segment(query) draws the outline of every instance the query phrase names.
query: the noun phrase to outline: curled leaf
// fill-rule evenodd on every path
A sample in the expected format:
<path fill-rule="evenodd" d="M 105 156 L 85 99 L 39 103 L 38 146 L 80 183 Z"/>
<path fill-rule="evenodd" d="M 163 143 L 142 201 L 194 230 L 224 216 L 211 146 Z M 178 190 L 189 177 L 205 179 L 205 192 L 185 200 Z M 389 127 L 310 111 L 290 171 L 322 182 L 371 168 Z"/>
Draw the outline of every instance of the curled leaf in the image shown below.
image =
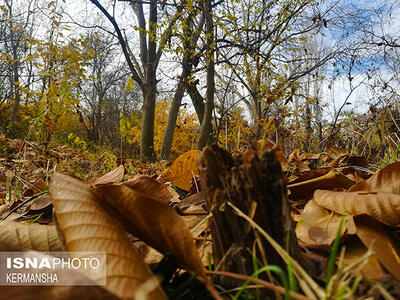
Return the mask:
<path fill-rule="evenodd" d="M 93 182 L 93 186 L 96 186 L 110 184 L 115 184 L 121 182 L 123 178 L 124 172 L 125 170 L 123 165 L 120 165 L 120 166 L 113 170 L 107 173 Z"/>
<path fill-rule="evenodd" d="M 204 274 L 200 258 L 194 243 L 192 235 L 182 220 L 173 209 L 162 203 L 157 200 L 135 191 L 125 186 L 105 186 L 95 189 L 96 196 L 106 205 L 107 210 L 114 210 L 117 214 L 121 216 L 121 221 L 129 232 L 160 252 L 163 253 L 170 251 L 174 254 L 181 266 L 186 269 Z"/>
<path fill-rule="evenodd" d="M 365 246 L 373 251 L 375 255 L 381 264 L 398 280 L 400 280 L 400 261 L 399 250 L 391 240 L 383 225 L 367 216 L 360 216 L 355 218 L 355 221 L 357 229 L 357 235 Z"/>
<path fill-rule="evenodd" d="M 97 201 L 95 195 L 90 187 L 77 179 L 67 176 L 59 174 L 52 175 L 50 187 L 51 196 L 53 200 L 59 227 L 64 236 L 66 246 L 73 257 L 73 251 L 92 251 L 105 252 L 107 256 L 107 270 L 106 285 L 107 289 L 123 299 L 133 299 L 134 291 L 142 284 L 152 279 L 153 275 L 119 225 L 114 221 Z M 155 286 L 146 299 L 166 299 L 166 296 L 160 287 Z M 94 282 L 99 282 L 103 278 L 91 278 Z"/>
<path fill-rule="evenodd" d="M 298 222 L 295 230 L 297 237 L 305 246 L 323 248 L 327 246 L 330 246 L 336 237 L 341 219 L 340 215 L 329 211 L 318 205 L 312 198 L 306 205 L 303 211 L 299 216 L 295 216 L 295 220 Z M 342 228 L 342 235 L 346 233 L 349 234 L 355 234 L 355 226 L 352 217 L 346 215 L 344 225 Z"/>
<path fill-rule="evenodd" d="M 314 194 L 314 199 L 316 203 L 322 207 L 341 214 L 358 215 L 365 214 L 387 225 L 396 227 L 400 225 L 400 195 L 384 193 L 368 192 L 341 192 L 321 190 L 317 190 Z"/>

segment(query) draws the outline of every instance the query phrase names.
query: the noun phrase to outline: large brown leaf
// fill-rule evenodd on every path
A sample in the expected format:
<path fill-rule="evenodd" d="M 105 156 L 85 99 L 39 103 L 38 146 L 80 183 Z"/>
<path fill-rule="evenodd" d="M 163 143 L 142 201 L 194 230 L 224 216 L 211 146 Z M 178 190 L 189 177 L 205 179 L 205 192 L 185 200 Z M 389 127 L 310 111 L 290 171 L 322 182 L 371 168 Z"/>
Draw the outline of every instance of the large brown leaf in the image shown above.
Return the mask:
<path fill-rule="evenodd" d="M 347 266 L 353 263 L 357 260 L 366 255 L 368 250 L 362 242 L 356 237 L 353 237 L 348 240 L 346 240 L 345 245 L 346 249 L 344 258 L 343 262 L 345 266 Z M 362 269 L 363 274 L 370 280 L 378 280 L 384 277 L 385 273 L 378 260 L 376 255 L 372 254 L 368 259 L 368 260 Z M 356 276 L 359 274 L 353 274 Z"/>
<path fill-rule="evenodd" d="M 378 222 L 367 216 L 360 216 L 355 218 L 355 221 L 357 229 L 357 234 L 360 239 L 365 246 L 373 251 L 375 255 L 381 264 L 399 281 L 400 279 L 400 261 L 399 250 L 393 243 L 382 225 Z"/>
<path fill-rule="evenodd" d="M 295 168 L 294 169 L 297 174 L 298 172 L 301 173 L 310 171 L 310 169 L 306 163 L 301 160 L 300 155 L 301 157 L 300 150 L 301 149 L 296 149 L 289 155 L 288 159 L 288 163 L 291 168 Z"/>
<path fill-rule="evenodd" d="M 320 207 L 312 198 L 305 206 L 303 212 L 294 218 L 298 222 L 295 230 L 297 237 L 306 247 L 323 248 L 328 248 L 336 237 L 341 219 L 341 216 L 333 212 L 330 212 L 324 208 Z M 352 217 L 348 216 L 345 219 L 344 225 L 342 229 L 341 235 L 346 234 L 355 234 L 355 226 Z"/>
<path fill-rule="evenodd" d="M 59 174 L 54 174 L 51 179 L 50 190 L 55 209 L 59 227 L 64 236 L 66 247 L 71 252 L 71 256 L 74 256 L 73 251 L 94 251 L 105 252 L 107 256 L 107 289 L 123 299 L 133 299 L 134 291 L 142 284 L 153 278 L 153 275 L 121 228 L 107 213 L 104 209 L 97 201 L 92 189 L 87 185 L 76 179 L 71 177 Z M 153 291 L 149 294 L 147 299 L 167 299 L 164 293 L 160 287 L 155 287 Z M 94 278 L 94 282 L 100 282 L 100 278 Z"/>
<path fill-rule="evenodd" d="M 10 221 L 2 221 L 0 224 L 0 242 L 14 247 L 21 248 L 30 249 L 38 251 L 49 252 L 63 251 L 63 245 L 58 235 L 56 227 L 53 225 L 47 225 L 47 226 L 34 223 L 32 224 L 27 224 Z"/>
<path fill-rule="evenodd" d="M 108 210 L 114 210 L 121 216 L 121 220 L 130 233 L 146 242 L 149 245 L 162 253 L 169 251 L 173 253 L 182 267 L 200 274 L 205 275 L 199 255 L 194 243 L 192 235 L 182 220 L 173 209 L 155 199 L 135 191 L 125 186 L 104 186 L 96 189 L 95 192 L 98 198 L 103 200 Z"/>
<path fill-rule="evenodd" d="M 349 189 L 349 191 L 353 192 L 357 191 L 374 192 L 392 193 L 393 194 L 399 195 L 400 191 L 400 162 L 395 162 L 397 163 L 390 164 L 379 170 L 371 177 L 367 180 L 358 183 Z"/>
<path fill-rule="evenodd" d="M 396 227 L 400 225 L 400 195 L 386 193 L 366 192 L 339 192 L 323 190 L 317 190 L 314 194 L 314 199 L 317 204 L 325 208 L 336 212 L 342 214 L 359 215 L 364 214 L 368 215 L 381 222 L 387 225 Z"/>

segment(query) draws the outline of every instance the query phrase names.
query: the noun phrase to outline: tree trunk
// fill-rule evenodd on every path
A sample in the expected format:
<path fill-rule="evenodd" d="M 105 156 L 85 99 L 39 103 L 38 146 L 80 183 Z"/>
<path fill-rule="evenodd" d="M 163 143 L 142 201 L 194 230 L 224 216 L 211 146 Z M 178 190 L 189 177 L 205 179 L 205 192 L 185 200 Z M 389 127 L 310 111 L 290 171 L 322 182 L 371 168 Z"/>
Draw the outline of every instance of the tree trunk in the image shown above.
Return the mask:
<path fill-rule="evenodd" d="M 303 261 L 298 243 L 292 227 L 287 196 L 287 192 L 280 165 L 273 150 L 265 150 L 260 156 L 256 154 L 239 157 L 236 161 L 232 158 L 231 154 L 217 146 L 213 145 L 205 148 L 199 162 L 199 167 L 202 185 L 206 195 L 207 211 L 213 215 L 211 226 L 214 265 L 218 270 L 250 275 L 255 271 L 253 263 L 255 254 L 262 265 L 278 265 L 285 271 L 286 265 L 274 249 L 257 231 L 252 229 L 246 220 L 236 215 L 233 209 L 228 205 L 228 201 L 239 209 L 272 236 L 285 249 L 286 235 L 289 234 L 289 253 L 299 264 Z M 226 277 L 219 277 L 220 282 L 227 290 L 241 285 L 241 283 Z"/>
<path fill-rule="evenodd" d="M 190 74 L 184 75 L 187 73 L 183 70 L 181 78 L 179 82 L 173 98 L 168 116 L 168 120 L 164 134 L 161 155 L 161 159 L 168 159 L 169 157 L 173 141 L 174 132 L 179 111 L 183 95 L 184 95 L 185 83 L 186 77 Z"/>
<path fill-rule="evenodd" d="M 200 150 L 211 142 L 212 138 L 212 113 L 214 106 L 214 97 L 215 87 L 214 76 L 215 68 L 213 42 L 214 44 L 214 36 L 213 31 L 214 29 L 212 15 L 212 9 L 211 0 L 205 0 L 204 6 L 205 24 L 206 28 L 205 32 L 206 36 L 206 46 L 207 68 L 207 84 L 206 99 L 205 110 L 200 132 L 197 146 Z"/>
<path fill-rule="evenodd" d="M 187 83 L 186 88 L 191 99 L 195 110 L 199 120 L 200 125 L 202 125 L 204 114 L 205 108 L 204 99 L 199 92 L 197 88 L 195 83 Z"/>
<path fill-rule="evenodd" d="M 156 158 L 154 150 L 154 123 L 155 115 L 156 93 L 156 84 L 145 84 L 143 91 L 143 109 L 142 107 L 143 114 L 141 130 L 140 160 L 144 162 L 150 162 L 155 161 Z"/>

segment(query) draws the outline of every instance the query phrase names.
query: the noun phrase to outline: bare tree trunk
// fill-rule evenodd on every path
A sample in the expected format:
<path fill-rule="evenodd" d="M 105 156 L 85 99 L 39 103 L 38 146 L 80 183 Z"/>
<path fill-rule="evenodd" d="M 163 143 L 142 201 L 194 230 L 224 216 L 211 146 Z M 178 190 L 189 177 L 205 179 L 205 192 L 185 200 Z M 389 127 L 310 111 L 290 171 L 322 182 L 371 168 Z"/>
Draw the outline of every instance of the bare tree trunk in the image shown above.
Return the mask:
<path fill-rule="evenodd" d="M 186 88 L 191 99 L 197 115 L 199 120 L 200 125 L 202 125 L 205 109 L 204 99 L 199 92 L 197 88 L 195 83 L 187 83 Z"/>
<path fill-rule="evenodd" d="M 169 113 L 166 127 L 163 139 L 163 142 L 161 154 L 161 159 L 168 159 L 169 157 L 172 145 L 175 127 L 181 103 L 185 88 L 185 79 L 189 74 L 185 75 L 185 70 L 182 71 L 181 79 L 179 82 L 175 92 L 174 97 L 172 101 Z"/>
<path fill-rule="evenodd" d="M 141 132 L 141 138 L 140 157 L 141 161 L 154 161 L 156 158 L 154 150 L 154 123 L 155 115 L 156 93 L 156 84 L 145 84 L 143 91 L 143 106 L 142 110 L 143 112 Z"/>
<path fill-rule="evenodd" d="M 10 82 L 10 88 L 11 88 L 14 101 L 12 108 L 11 115 L 9 121 L 5 124 L 4 130 L 8 129 L 9 134 L 14 134 L 14 122 L 16 118 L 21 98 L 20 93 L 19 86 L 14 83 L 20 81 L 19 71 L 20 59 L 18 53 L 18 48 L 21 47 L 21 39 L 15 32 L 12 28 L 14 27 L 14 23 L 11 21 L 8 25 L 10 37 L 7 37 L 4 31 L 5 45 L 4 43 L 7 53 L 12 53 L 12 60 L 14 63 L 10 65 L 11 73 L 9 74 Z M 13 16 L 13 1 L 4 1 L 9 11 L 10 16 Z M 10 43 L 8 46 L 8 42 Z"/>
<path fill-rule="evenodd" d="M 214 44 L 214 28 L 212 16 L 212 9 L 211 0 L 205 0 L 204 5 L 204 10 L 206 30 L 205 29 L 206 39 L 206 46 L 207 68 L 207 84 L 206 99 L 205 110 L 203 120 L 201 127 L 198 141 L 197 145 L 198 149 L 201 149 L 207 145 L 212 141 L 212 113 L 214 106 L 214 99 L 215 85 L 214 76 L 215 68 L 213 42 Z"/>
<path fill-rule="evenodd" d="M 168 120 L 163 139 L 163 142 L 161 154 L 161 159 L 168 159 L 169 157 L 173 141 L 174 132 L 181 102 L 184 94 L 185 89 L 188 85 L 188 80 L 187 80 L 190 75 L 192 68 L 194 59 L 190 57 L 193 55 L 195 46 L 200 35 L 200 32 L 203 26 L 204 22 L 203 15 L 200 21 L 197 29 L 197 33 L 193 33 L 193 16 L 189 15 L 186 20 L 186 24 L 188 28 L 184 35 L 184 56 L 182 64 L 182 71 L 178 85 L 173 98 L 168 116 Z M 201 96 L 201 104 L 203 104 L 203 100 Z M 194 104 L 196 110 L 197 112 L 196 106 Z M 204 112 L 202 116 L 203 118 Z"/>
<path fill-rule="evenodd" d="M 143 2 L 139 2 L 133 1 L 130 3 L 138 20 L 139 26 L 139 35 L 140 55 L 141 67 L 137 60 L 130 51 L 127 42 L 122 35 L 121 31 L 116 21 L 99 2 L 98 0 L 89 0 L 96 5 L 112 24 L 115 30 L 125 58 L 132 74 L 132 79 L 136 81 L 140 87 L 143 93 L 143 114 L 141 135 L 140 158 L 143 162 L 150 161 L 154 161 L 156 157 L 154 150 L 154 126 L 156 95 L 157 94 L 156 87 L 157 83 L 156 72 L 162 53 L 165 47 L 165 42 L 172 36 L 172 29 L 178 19 L 183 8 L 183 6 L 178 7 L 169 25 L 160 37 L 157 32 L 158 24 L 157 5 L 159 5 L 156 0 L 150 0 L 148 4 L 149 11 L 148 24 L 147 28 L 143 7 Z M 157 41 L 159 43 L 157 50 Z"/>

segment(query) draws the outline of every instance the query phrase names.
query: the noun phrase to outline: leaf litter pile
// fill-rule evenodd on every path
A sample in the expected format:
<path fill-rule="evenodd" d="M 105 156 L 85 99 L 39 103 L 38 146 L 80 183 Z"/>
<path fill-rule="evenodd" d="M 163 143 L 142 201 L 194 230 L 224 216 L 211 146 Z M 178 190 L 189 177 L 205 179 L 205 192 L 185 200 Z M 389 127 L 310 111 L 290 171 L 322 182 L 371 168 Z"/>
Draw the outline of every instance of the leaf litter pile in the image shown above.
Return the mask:
<path fill-rule="evenodd" d="M 243 250 L 253 255 L 253 272 L 241 273 L 229 268 L 229 254 L 215 262 L 219 234 L 215 234 L 216 229 L 211 197 L 218 198 L 219 188 L 210 189 L 212 181 L 199 171 L 199 165 L 205 154 L 197 150 L 188 151 L 167 166 L 137 166 L 135 175 L 130 173 L 132 161 L 118 160 L 119 166 L 102 175 L 102 159 L 89 162 L 84 176 L 76 171 L 76 164 L 82 164 L 82 153 L 66 148 L 54 148 L 12 140 L 3 140 L 0 162 L 0 251 L 30 251 L 45 252 L 68 251 L 73 258 L 81 251 L 97 251 L 107 253 L 106 286 L 0 286 L 2 298 L 7 299 L 132 299 L 266 299 L 400 299 L 400 259 L 399 255 L 400 235 L 400 163 L 396 162 L 371 172 L 366 159 L 332 146 L 320 154 L 309 154 L 296 150 L 286 158 L 278 147 L 268 141 L 258 142 L 245 152 L 233 154 L 230 158 L 237 166 L 241 161 L 250 166 L 250 170 L 258 167 L 250 164 L 265 151 L 273 151 L 283 173 L 284 198 L 289 205 L 291 223 L 303 261 L 290 258 L 286 252 L 288 245 L 276 243 L 267 228 L 261 228 L 256 223 L 256 207 L 244 212 L 231 203 L 228 195 L 217 211 L 223 214 L 230 211 L 247 220 L 245 232 L 255 231 L 257 239 L 266 239 L 285 262 L 282 268 L 289 283 L 277 276 L 274 267 L 258 263 L 257 254 L 264 252 L 258 241 Z M 83 279 L 98 282 L 105 278 L 87 278 L 88 274 L 76 271 L 67 275 L 79 280 Z M 221 277 L 231 278 L 237 288 L 227 287 Z M 232 243 L 245 238 L 234 236 Z M 233 167 L 226 172 L 234 172 L 240 167 Z M 304 262 L 312 263 L 311 272 Z M 213 190 L 212 197 L 206 195 Z"/>

